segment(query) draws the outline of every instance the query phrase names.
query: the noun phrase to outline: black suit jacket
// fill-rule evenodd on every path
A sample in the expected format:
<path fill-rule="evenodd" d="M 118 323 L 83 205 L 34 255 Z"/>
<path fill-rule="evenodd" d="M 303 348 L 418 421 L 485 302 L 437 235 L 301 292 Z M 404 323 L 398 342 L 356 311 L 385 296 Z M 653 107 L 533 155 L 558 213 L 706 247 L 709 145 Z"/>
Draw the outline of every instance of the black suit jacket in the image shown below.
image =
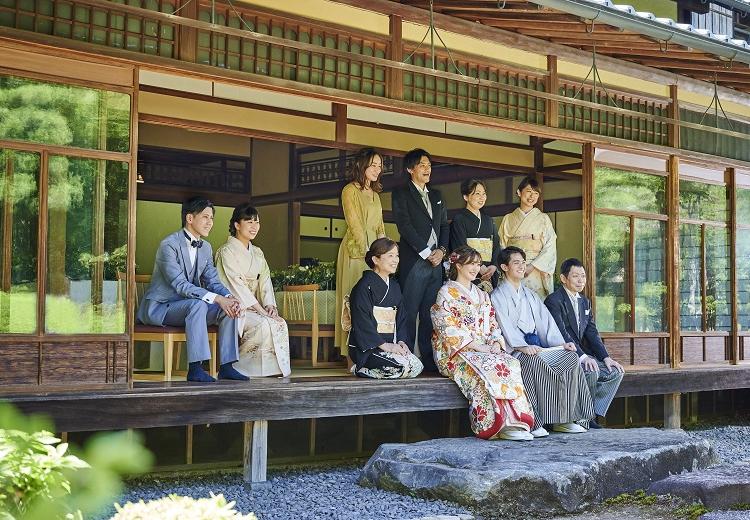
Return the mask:
<path fill-rule="evenodd" d="M 578 355 L 587 354 L 601 361 L 609 356 L 595 323 L 591 306 L 591 301 L 582 294 L 578 301 L 579 306 L 580 328 L 575 326 L 575 315 L 571 301 L 564 287 L 561 286 L 546 298 L 545 303 L 567 342 L 573 342 L 577 348 Z"/>
<path fill-rule="evenodd" d="M 418 254 L 427 247 L 430 236 L 430 230 L 434 229 L 437 239 L 437 247 L 444 246 L 447 250 L 449 239 L 449 227 L 447 219 L 447 211 L 440 192 L 428 186 L 428 197 L 431 203 L 432 213 L 431 219 L 422 198 L 413 182 L 409 181 L 392 192 L 392 211 L 400 235 L 399 250 L 400 257 L 399 276 L 402 286 L 415 263 L 419 261 L 425 261 Z"/>

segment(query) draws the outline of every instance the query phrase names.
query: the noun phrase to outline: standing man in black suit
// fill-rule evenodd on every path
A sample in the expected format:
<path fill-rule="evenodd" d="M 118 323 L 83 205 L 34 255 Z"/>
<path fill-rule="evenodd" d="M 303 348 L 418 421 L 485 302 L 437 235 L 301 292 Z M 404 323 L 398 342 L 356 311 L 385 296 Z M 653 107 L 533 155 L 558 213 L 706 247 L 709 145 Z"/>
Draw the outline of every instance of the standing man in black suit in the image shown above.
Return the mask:
<path fill-rule="evenodd" d="M 609 355 L 598 331 L 593 318 L 591 301 L 581 294 L 586 282 L 586 274 L 584 266 L 578 259 L 570 258 L 563 262 L 560 269 L 560 280 L 563 285 L 547 297 L 545 303 L 556 322 L 565 340 L 576 345 L 579 357 L 594 404 L 594 410 L 597 416 L 589 425 L 593 428 L 600 428 L 597 418 L 604 417 L 616 393 L 624 374 L 624 368 Z"/>
<path fill-rule="evenodd" d="M 446 208 L 439 191 L 427 187 L 431 174 L 431 157 L 424 149 L 413 149 L 404 156 L 404 167 L 411 179 L 392 193 L 393 214 L 400 234 L 399 251 L 400 255 L 399 280 L 402 290 L 410 341 L 406 342 L 413 346 L 417 315 L 419 319 L 417 342 L 425 372 L 436 372 L 437 368 L 434 361 L 431 340 L 433 329 L 430 312 L 443 281 L 443 271 L 442 262 L 447 253 L 449 234 Z"/>

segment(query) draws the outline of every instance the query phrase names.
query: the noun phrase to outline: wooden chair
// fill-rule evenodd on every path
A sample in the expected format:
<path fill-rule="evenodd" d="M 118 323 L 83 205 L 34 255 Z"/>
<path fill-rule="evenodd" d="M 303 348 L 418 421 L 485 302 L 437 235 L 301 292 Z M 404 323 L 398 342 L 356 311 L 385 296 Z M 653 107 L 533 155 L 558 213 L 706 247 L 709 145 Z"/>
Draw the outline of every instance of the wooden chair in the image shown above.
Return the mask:
<path fill-rule="evenodd" d="M 136 322 L 134 326 L 133 340 L 134 348 L 137 341 L 162 342 L 164 349 L 164 372 L 162 376 L 156 376 L 152 374 L 140 373 L 133 373 L 133 380 L 150 380 L 159 379 L 165 381 L 171 381 L 173 375 L 184 375 L 184 372 L 180 373 L 176 371 L 176 366 L 179 362 L 181 350 L 181 344 L 186 341 L 185 329 L 181 327 L 144 325 Z M 216 377 L 217 373 L 217 340 L 218 330 L 216 326 L 208 326 L 209 344 L 211 352 L 211 358 L 209 362 L 209 371 L 211 376 Z M 145 292 L 151 280 L 151 275 L 135 275 L 135 307 L 136 311 Z M 118 281 L 124 283 L 126 279 L 126 273 L 118 272 L 117 277 Z M 121 290 L 118 283 L 118 292 Z"/>
<path fill-rule="evenodd" d="M 311 358 L 313 367 L 323 366 L 318 360 L 318 349 L 321 338 L 333 338 L 335 334 L 334 325 L 319 323 L 318 300 L 318 292 L 321 288 L 317 283 L 308 285 L 284 286 L 283 293 L 282 314 L 287 322 L 290 337 L 311 338 Z M 305 294 L 311 294 L 311 312 L 308 314 L 305 302 Z"/>

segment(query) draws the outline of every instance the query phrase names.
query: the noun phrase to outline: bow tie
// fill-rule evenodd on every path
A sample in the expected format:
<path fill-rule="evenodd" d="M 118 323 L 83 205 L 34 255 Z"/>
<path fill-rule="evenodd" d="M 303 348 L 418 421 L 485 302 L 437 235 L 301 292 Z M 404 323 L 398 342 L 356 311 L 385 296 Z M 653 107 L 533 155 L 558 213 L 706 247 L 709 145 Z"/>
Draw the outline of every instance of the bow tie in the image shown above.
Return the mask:
<path fill-rule="evenodd" d="M 201 248 L 204 241 L 200 240 L 192 240 L 192 239 L 184 230 L 183 233 L 186 239 L 190 241 L 190 246 L 194 248 Z"/>

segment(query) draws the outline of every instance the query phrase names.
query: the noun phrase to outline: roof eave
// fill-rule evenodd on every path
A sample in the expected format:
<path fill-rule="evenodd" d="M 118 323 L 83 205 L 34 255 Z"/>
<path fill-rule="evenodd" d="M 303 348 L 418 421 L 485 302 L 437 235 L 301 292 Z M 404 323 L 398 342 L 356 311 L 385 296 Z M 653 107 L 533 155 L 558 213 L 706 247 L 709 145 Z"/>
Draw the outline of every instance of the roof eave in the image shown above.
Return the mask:
<path fill-rule="evenodd" d="M 636 32 L 663 42 L 673 43 L 715 55 L 730 61 L 750 64 L 750 49 L 745 49 L 736 45 L 720 42 L 713 38 L 668 25 L 605 6 L 581 0 L 530 0 L 535 4 L 554 9 L 597 22 Z"/>

